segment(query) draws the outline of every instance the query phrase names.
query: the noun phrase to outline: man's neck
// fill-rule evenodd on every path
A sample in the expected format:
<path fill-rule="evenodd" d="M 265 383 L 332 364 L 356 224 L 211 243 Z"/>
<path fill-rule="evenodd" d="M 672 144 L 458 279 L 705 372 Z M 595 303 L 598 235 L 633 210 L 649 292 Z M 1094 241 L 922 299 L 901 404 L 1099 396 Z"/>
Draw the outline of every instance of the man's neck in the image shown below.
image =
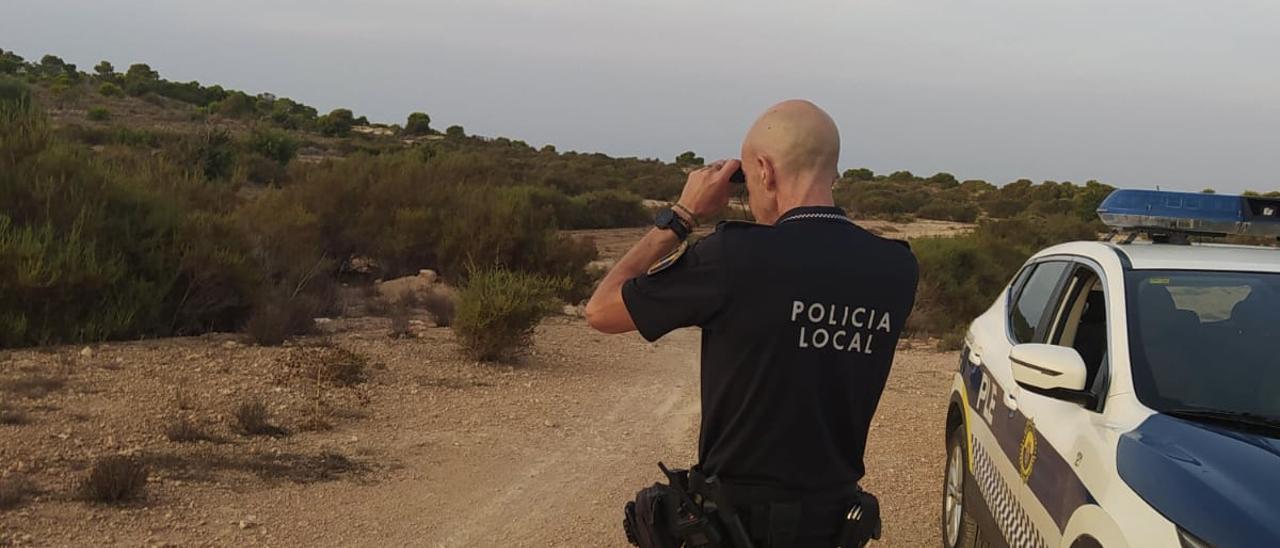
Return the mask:
<path fill-rule="evenodd" d="M 779 214 L 783 214 L 792 209 L 799 207 L 805 207 L 820 206 L 833 207 L 835 204 L 830 182 L 813 181 L 793 187 L 800 192 L 785 196 L 779 196 Z"/>

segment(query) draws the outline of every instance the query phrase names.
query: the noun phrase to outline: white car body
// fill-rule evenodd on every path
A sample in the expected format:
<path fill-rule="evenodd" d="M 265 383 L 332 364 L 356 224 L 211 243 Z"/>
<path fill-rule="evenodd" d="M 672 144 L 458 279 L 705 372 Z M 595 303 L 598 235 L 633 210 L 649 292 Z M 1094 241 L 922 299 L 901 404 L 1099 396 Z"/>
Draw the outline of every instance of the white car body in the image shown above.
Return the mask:
<path fill-rule="evenodd" d="M 1183 544 L 1177 526 L 1132 488 L 1118 470 L 1117 448 L 1123 435 L 1132 432 L 1156 412 L 1139 402 L 1130 370 L 1126 270 L 1195 270 L 1245 272 L 1280 272 L 1280 249 L 1217 245 L 1120 244 L 1105 242 L 1076 242 L 1051 247 L 1034 255 L 988 310 L 973 321 L 966 336 L 960 368 L 952 385 L 947 432 L 965 432 L 963 506 L 977 528 L 976 544 L 1042 547 L 1177 547 Z M 1061 261 L 1065 265 L 1040 322 L 1049 341 L 1056 332 L 1074 328 L 1071 338 L 1082 336 L 1084 327 L 1066 327 L 1083 319 L 1091 291 L 1101 290 L 1105 303 L 1105 348 L 1096 382 L 1089 386 L 1097 399 L 1091 402 L 1070 401 L 1028 389 L 1016 383 L 1009 356 L 1015 344 L 1011 326 L 1011 303 L 1034 265 L 1045 265 L 1046 279 Z M 943 522 L 945 546 L 962 545 L 960 538 L 951 538 L 945 506 Z M 1091 283 L 1088 272 L 1074 273 L 1078 267 L 1090 270 L 1099 280 Z"/>

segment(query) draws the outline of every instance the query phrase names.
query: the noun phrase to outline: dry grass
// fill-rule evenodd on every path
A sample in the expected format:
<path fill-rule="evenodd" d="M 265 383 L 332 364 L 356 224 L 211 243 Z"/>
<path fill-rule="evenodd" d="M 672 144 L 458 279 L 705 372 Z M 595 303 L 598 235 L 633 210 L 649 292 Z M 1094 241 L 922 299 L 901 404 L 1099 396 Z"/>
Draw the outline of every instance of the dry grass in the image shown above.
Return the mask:
<path fill-rule="evenodd" d="M 214 437 L 204 430 L 197 424 L 193 422 L 184 416 L 178 416 L 169 421 L 166 425 L 164 430 L 166 438 L 171 442 L 182 443 L 187 443 L 205 441 L 216 441 Z"/>
<path fill-rule="evenodd" d="M 242 403 L 236 407 L 233 413 L 238 431 L 245 435 L 252 436 L 266 436 L 279 437 L 287 435 L 287 431 L 280 427 L 270 422 L 270 414 L 265 403 L 259 399 L 254 399 Z"/>
<path fill-rule="evenodd" d="M 180 410 L 186 411 L 194 409 L 194 404 L 191 393 L 185 386 L 181 385 L 175 387 L 175 407 Z"/>
<path fill-rule="evenodd" d="M 18 506 L 39 492 L 32 481 L 24 475 L 20 474 L 14 474 L 6 477 L 0 477 L 0 511 L 11 509 Z"/>
<path fill-rule="evenodd" d="M 324 383 L 342 387 L 347 387 L 366 382 L 367 375 L 368 360 L 365 356 L 339 346 L 325 344 L 291 349 L 285 360 L 285 367 L 294 374 L 317 383 Z"/>
<path fill-rule="evenodd" d="M 94 462 L 88 474 L 79 484 L 79 494 L 82 499 L 90 502 L 117 503 L 139 499 L 144 496 L 149 472 L 147 466 L 138 460 L 127 456 L 115 455 L 100 458 Z"/>

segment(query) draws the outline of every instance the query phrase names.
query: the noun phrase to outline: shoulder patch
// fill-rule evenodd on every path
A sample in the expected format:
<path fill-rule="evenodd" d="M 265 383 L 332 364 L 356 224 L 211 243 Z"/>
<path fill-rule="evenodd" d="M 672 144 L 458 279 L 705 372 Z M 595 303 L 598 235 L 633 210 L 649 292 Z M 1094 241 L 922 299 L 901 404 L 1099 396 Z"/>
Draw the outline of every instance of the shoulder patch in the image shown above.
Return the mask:
<path fill-rule="evenodd" d="M 676 248 L 653 264 L 647 271 L 647 275 L 653 275 L 662 271 L 668 268 L 677 262 L 685 253 L 689 249 L 689 245 L 688 241 L 683 241 Z"/>

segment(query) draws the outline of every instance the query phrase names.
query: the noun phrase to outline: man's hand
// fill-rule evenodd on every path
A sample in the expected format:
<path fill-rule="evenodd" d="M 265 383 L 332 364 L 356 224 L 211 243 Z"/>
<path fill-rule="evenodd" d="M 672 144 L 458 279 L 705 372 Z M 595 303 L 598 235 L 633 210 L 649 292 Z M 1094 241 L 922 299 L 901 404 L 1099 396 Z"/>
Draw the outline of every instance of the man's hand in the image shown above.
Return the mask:
<path fill-rule="evenodd" d="M 655 229 L 651 230 L 620 259 L 601 281 L 585 308 L 588 324 L 597 330 L 607 333 L 620 333 L 636 330 L 635 325 L 623 301 L 621 288 L 626 281 L 644 274 L 650 266 L 668 253 L 679 244 L 679 238 L 670 230 Z M 740 165 L 739 160 L 722 160 L 690 173 L 678 204 L 687 209 L 698 218 L 707 218 L 719 212 L 728 204 L 731 189 L 730 176 Z M 673 207 L 678 215 L 687 216 L 679 207 Z M 696 224 L 696 219 L 688 219 L 691 226 Z"/>
<path fill-rule="evenodd" d="M 732 185 L 729 180 L 731 176 L 742 164 L 739 160 L 731 159 L 718 161 L 690 173 L 677 204 L 686 209 L 699 220 L 709 218 L 728 206 Z M 676 213 L 684 213 L 677 206 Z"/>

